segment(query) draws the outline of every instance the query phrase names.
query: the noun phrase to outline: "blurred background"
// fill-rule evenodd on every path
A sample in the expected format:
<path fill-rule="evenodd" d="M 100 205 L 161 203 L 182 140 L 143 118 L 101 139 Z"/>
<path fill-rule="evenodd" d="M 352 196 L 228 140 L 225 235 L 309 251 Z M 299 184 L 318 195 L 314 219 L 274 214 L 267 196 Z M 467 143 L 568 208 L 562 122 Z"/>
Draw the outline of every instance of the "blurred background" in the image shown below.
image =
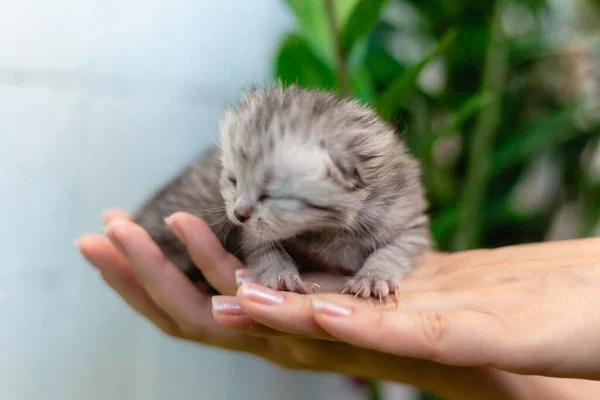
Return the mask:
<path fill-rule="evenodd" d="M 224 106 L 251 84 L 263 85 L 273 78 L 311 88 L 333 89 L 368 103 L 395 125 L 422 163 L 432 215 L 432 232 L 439 250 L 453 250 L 600 235 L 600 2 L 596 0 L 359 0 L 132 1 L 58 0 L 52 2 L 0 0 L 0 184 L 1 248 L 4 259 L 0 267 L 0 398 L 10 400 L 151 399 L 360 399 L 366 396 L 344 377 L 282 371 L 254 358 L 178 342 L 165 337 L 126 307 L 101 282 L 73 248 L 72 240 L 84 232 L 99 231 L 101 210 L 113 205 L 132 210 L 215 140 L 218 119 Z M 377 397 L 398 400 L 429 396 L 399 385 L 383 385 Z"/>

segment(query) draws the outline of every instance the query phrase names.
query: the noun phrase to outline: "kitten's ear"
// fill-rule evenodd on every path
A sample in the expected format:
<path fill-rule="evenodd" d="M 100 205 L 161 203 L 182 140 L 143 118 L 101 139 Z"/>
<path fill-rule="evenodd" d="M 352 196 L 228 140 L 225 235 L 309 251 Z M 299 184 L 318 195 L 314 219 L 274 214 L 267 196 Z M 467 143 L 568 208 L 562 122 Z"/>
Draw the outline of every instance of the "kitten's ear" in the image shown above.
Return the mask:
<path fill-rule="evenodd" d="M 335 149 L 328 149 L 329 155 L 332 161 L 332 165 L 329 171 L 330 176 L 337 180 L 340 184 L 349 189 L 358 189 L 364 187 L 365 183 L 362 178 L 360 170 L 360 160 L 351 151 L 333 148 Z"/>

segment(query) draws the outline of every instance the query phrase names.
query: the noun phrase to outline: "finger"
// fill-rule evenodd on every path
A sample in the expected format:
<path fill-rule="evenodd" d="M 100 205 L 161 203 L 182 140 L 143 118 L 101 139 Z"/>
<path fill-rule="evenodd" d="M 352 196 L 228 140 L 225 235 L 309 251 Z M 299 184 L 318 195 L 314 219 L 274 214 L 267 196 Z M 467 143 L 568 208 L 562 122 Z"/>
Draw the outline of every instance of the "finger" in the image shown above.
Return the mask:
<path fill-rule="evenodd" d="M 315 324 L 310 296 L 303 296 L 290 293 L 274 291 L 262 285 L 256 284 L 243 284 L 237 294 L 240 305 L 246 314 L 255 320 L 274 329 L 292 334 L 324 338 L 329 337 Z M 452 311 L 477 306 L 486 306 L 489 300 L 481 300 L 486 296 L 474 291 L 469 292 L 417 292 L 399 293 L 398 297 L 388 296 L 382 301 L 375 299 L 357 299 L 352 296 L 344 295 L 329 294 L 324 298 L 336 301 L 351 307 L 356 306 L 373 310 L 422 312 L 429 311 Z"/>
<path fill-rule="evenodd" d="M 338 275 L 325 272 L 312 272 L 301 276 L 308 281 L 316 283 L 319 286 L 314 288 L 317 293 L 340 293 L 345 286 L 346 280 L 342 275 Z M 244 282 L 258 282 L 257 274 L 247 268 L 243 268 L 235 270 L 236 284 L 238 288 Z"/>
<path fill-rule="evenodd" d="M 347 282 L 347 277 L 340 274 L 334 274 L 327 272 L 311 272 L 303 275 L 302 274 L 302 278 L 310 282 L 313 282 L 319 285 L 314 288 L 315 293 L 341 293 L 345 287 Z"/>
<path fill-rule="evenodd" d="M 243 311 L 240 306 L 238 300 L 235 296 L 212 296 L 213 316 L 218 323 L 225 327 L 239 331 L 247 334 L 272 337 L 273 336 L 283 336 L 285 333 L 274 330 L 259 323 L 254 320 Z"/>
<path fill-rule="evenodd" d="M 260 344 L 256 341 L 246 341 L 244 336 L 220 326 L 212 317 L 210 299 L 196 288 L 182 272 L 164 257 L 158 246 L 154 243 L 146 231 L 132 222 L 120 218 L 109 223 L 106 228 L 108 237 L 129 261 L 136 276 L 148 294 L 160 308 L 176 322 L 183 334 L 206 343 L 217 344 L 232 348 L 237 348 Z"/>
<path fill-rule="evenodd" d="M 124 210 L 116 208 L 112 208 L 107 210 L 103 213 L 103 218 L 104 226 L 113 220 L 118 219 L 125 219 L 132 220 L 132 216 Z"/>
<path fill-rule="evenodd" d="M 300 295 L 295 293 L 275 291 L 263 285 L 245 282 L 241 285 L 237 293 L 239 304 L 244 313 L 254 320 L 272 329 L 290 334 L 325 339 L 330 338 L 314 320 L 312 305 L 309 295 Z"/>
<path fill-rule="evenodd" d="M 174 234 L 185 244 L 194 264 L 200 269 L 209 283 L 213 287 L 220 293 L 228 295 L 234 295 L 237 289 L 235 278 L 235 270 L 245 267 L 239 260 L 225 249 L 207 224 L 199 218 L 183 212 L 177 212 L 166 219 L 166 223 Z"/>
<path fill-rule="evenodd" d="M 410 272 L 410 276 L 421 277 L 425 277 L 430 276 L 436 273 L 444 263 L 445 260 L 450 253 L 446 253 L 435 251 L 427 251 L 418 259 L 416 263 L 413 267 Z"/>
<path fill-rule="evenodd" d="M 105 270 L 101 272 L 102 278 L 131 308 L 152 322 L 156 326 L 164 332 L 172 336 L 181 336 L 178 326 L 161 310 L 140 286 L 118 274 L 113 270 Z"/>
<path fill-rule="evenodd" d="M 314 296 L 313 301 L 315 321 L 327 332 L 334 337 L 354 345 L 401 356 L 425 359 L 447 364 L 467 366 L 485 366 L 494 365 L 498 362 L 501 353 L 507 349 L 506 339 L 509 334 L 498 318 L 492 315 L 469 310 L 442 312 L 435 311 L 423 312 L 392 312 L 359 306 L 353 307 L 326 299 L 321 296 Z"/>
<path fill-rule="evenodd" d="M 394 296 L 388 296 L 394 300 L 395 306 L 394 311 L 409 312 L 446 311 L 471 310 L 480 310 L 489 309 L 500 303 L 505 306 L 513 303 L 517 299 L 505 299 L 502 295 L 498 296 L 493 295 L 505 287 L 484 288 L 486 287 L 478 287 L 473 289 L 439 290 L 429 290 L 400 292 Z"/>
<path fill-rule="evenodd" d="M 278 331 L 259 323 L 246 314 L 241 308 L 237 297 L 233 296 L 213 296 L 212 300 L 213 306 L 213 316 L 217 322 L 223 326 L 248 334 L 264 336 L 282 336 L 287 334 L 284 332 Z M 252 270 L 245 268 L 235 270 L 236 283 L 239 288 L 245 282 L 257 283 L 257 276 Z"/>
<path fill-rule="evenodd" d="M 118 251 L 108 238 L 102 235 L 96 234 L 87 234 L 76 240 L 75 244 L 81 253 L 91 265 L 102 271 L 112 270 L 129 280 L 135 281 L 136 279 L 127 259 Z"/>
<path fill-rule="evenodd" d="M 240 268 L 242 269 L 237 269 L 235 272 L 235 278 L 237 287 L 241 286 L 244 282 L 257 282 L 258 280 L 257 275 L 251 270 L 247 268 Z"/>
<path fill-rule="evenodd" d="M 138 283 L 130 269 L 126 264 L 126 260 L 122 257 L 105 237 L 93 235 L 86 235 L 77 241 L 77 246 L 86 259 L 100 270 L 101 275 L 104 280 L 128 305 L 148 319 L 163 331 L 170 335 L 177 336 L 179 332 L 176 325 L 152 300 Z"/>

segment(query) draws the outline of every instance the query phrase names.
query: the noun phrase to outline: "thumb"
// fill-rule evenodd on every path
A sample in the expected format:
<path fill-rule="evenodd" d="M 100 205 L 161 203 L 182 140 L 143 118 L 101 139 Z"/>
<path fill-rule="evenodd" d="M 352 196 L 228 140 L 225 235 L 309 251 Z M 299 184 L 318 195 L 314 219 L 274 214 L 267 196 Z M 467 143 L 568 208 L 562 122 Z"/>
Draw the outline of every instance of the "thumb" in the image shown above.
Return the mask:
<path fill-rule="evenodd" d="M 446 364 L 469 366 L 498 365 L 500 354 L 506 351 L 506 330 L 498 319 L 492 315 L 469 310 L 403 312 L 392 310 L 388 307 L 374 307 L 366 301 L 354 302 L 351 307 L 316 295 L 313 299 L 313 308 L 316 322 L 327 332 L 336 338 L 354 345 L 400 356 L 430 360 Z"/>

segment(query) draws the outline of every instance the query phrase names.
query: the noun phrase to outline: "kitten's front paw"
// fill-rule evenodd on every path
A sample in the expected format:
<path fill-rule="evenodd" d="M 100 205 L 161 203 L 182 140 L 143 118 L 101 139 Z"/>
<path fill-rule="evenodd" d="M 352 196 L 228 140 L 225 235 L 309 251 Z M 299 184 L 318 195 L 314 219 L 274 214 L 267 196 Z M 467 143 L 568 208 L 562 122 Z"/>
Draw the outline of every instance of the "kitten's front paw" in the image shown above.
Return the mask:
<path fill-rule="evenodd" d="M 342 292 L 342 294 L 347 293 L 355 295 L 355 298 L 359 296 L 365 298 L 373 297 L 381 299 L 391 294 L 397 294 L 400 286 L 399 280 L 395 279 L 382 279 L 375 277 L 356 277 L 349 280 L 345 288 Z"/>
<path fill-rule="evenodd" d="M 285 276 L 279 276 L 268 279 L 264 284 L 268 287 L 275 290 L 293 292 L 301 294 L 310 294 L 314 293 L 314 288 L 319 286 L 314 283 L 307 281 L 302 280 L 298 275 L 289 275 Z"/>

